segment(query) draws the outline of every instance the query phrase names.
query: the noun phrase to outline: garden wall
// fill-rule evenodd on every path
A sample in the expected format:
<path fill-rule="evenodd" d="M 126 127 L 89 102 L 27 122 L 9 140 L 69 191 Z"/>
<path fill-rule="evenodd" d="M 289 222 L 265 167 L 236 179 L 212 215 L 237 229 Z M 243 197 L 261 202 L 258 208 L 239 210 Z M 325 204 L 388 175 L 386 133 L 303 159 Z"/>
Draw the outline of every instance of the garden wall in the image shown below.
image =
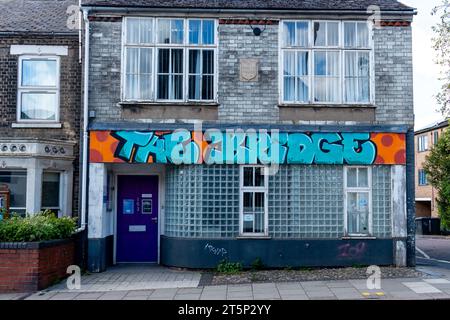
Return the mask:
<path fill-rule="evenodd" d="M 67 276 L 67 267 L 75 263 L 75 245 L 73 240 L 59 240 L 55 241 L 20 243 L 0 243 L 0 293 L 13 292 L 32 292 L 44 289 L 55 283 L 59 280 Z"/>

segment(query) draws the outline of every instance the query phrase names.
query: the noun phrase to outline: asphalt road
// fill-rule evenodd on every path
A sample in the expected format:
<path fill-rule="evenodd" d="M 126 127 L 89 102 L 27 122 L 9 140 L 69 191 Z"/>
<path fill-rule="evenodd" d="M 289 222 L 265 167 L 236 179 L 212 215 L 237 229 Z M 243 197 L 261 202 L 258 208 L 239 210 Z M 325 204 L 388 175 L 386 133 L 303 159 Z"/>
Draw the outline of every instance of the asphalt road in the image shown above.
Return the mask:
<path fill-rule="evenodd" d="M 428 237 L 418 236 L 416 239 L 416 256 L 418 265 L 427 265 L 443 267 L 443 268 L 450 269 L 450 237 Z"/>

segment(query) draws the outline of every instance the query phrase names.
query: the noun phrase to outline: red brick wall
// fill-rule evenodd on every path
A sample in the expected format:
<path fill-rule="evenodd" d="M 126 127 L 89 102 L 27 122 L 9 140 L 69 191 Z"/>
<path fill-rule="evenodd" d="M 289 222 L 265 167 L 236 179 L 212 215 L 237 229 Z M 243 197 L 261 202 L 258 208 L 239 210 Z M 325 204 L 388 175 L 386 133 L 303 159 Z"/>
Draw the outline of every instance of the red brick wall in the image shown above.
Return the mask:
<path fill-rule="evenodd" d="M 59 244 L 54 246 L 35 249 L 0 249 L 0 293 L 11 292 L 32 292 L 44 289 L 53 284 L 58 280 L 66 276 L 67 267 L 74 264 L 74 242 L 68 242 Z"/>

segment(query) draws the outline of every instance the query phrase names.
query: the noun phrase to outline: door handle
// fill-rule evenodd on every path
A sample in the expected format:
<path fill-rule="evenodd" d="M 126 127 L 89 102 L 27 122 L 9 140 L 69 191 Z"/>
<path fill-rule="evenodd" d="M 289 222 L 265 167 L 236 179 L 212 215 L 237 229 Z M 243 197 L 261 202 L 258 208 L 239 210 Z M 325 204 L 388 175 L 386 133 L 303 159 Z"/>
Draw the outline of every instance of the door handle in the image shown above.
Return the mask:
<path fill-rule="evenodd" d="M 154 223 L 157 223 L 158 222 L 158 218 L 156 217 L 155 217 L 151 219 Z"/>

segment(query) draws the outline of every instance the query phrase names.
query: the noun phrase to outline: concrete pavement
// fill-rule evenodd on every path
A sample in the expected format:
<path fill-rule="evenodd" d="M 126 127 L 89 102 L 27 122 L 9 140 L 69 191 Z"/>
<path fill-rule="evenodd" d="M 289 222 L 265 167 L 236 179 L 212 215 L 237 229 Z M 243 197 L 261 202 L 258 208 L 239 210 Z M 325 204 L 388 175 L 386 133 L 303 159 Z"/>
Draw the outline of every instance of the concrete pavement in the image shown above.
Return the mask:
<path fill-rule="evenodd" d="M 286 283 L 260 283 L 237 285 L 205 286 L 193 288 L 178 288 L 146 290 L 131 290 L 100 292 L 73 292 L 52 290 L 34 294 L 25 299 L 30 300 L 337 300 L 363 300 L 367 299 L 386 300 L 417 300 L 440 299 L 450 299 L 450 279 L 432 277 L 425 279 L 421 278 L 405 279 L 382 279 L 381 290 L 367 290 L 366 280 L 324 281 L 298 282 Z"/>
<path fill-rule="evenodd" d="M 10 299 L 45 300 L 363 300 L 367 299 L 386 300 L 405 300 L 450 299 L 450 270 L 433 267 L 421 267 L 417 268 L 425 275 L 420 278 L 381 279 L 381 289 L 367 290 L 367 280 L 312 281 L 269 283 L 260 283 L 233 285 L 207 286 L 199 286 L 191 280 L 184 282 L 185 287 L 177 287 L 176 280 L 161 280 L 166 283 L 164 289 L 160 283 L 155 283 L 157 287 L 150 289 L 139 289 L 122 283 L 119 276 L 115 278 L 118 285 L 100 288 L 100 283 L 96 288 L 94 284 L 82 280 L 81 290 L 69 290 L 62 284 L 44 291 L 25 296 L 10 297 Z M 176 271 L 156 266 L 155 272 L 167 273 L 171 275 L 179 273 L 179 277 L 195 278 L 198 273 L 191 271 Z M 97 283 L 103 282 L 112 282 L 113 276 L 104 273 L 95 275 Z M 146 269 L 146 273 L 150 274 L 154 272 Z M 129 274 L 132 270 L 124 268 Z"/>

